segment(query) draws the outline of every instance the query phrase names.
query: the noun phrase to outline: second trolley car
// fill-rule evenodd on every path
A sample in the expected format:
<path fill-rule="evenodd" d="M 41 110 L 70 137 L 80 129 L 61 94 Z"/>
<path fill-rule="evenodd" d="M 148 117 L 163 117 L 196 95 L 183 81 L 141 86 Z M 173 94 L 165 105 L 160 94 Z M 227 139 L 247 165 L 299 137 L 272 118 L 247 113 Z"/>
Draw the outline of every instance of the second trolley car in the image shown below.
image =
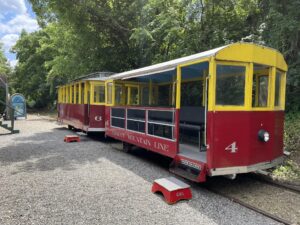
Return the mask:
<path fill-rule="evenodd" d="M 113 73 L 107 72 L 97 72 L 77 79 L 68 84 L 58 87 L 58 121 L 68 125 L 69 129 L 73 129 L 73 128 L 87 132 L 105 132 L 105 125 L 104 121 L 105 113 L 105 85 L 104 80 Z"/>

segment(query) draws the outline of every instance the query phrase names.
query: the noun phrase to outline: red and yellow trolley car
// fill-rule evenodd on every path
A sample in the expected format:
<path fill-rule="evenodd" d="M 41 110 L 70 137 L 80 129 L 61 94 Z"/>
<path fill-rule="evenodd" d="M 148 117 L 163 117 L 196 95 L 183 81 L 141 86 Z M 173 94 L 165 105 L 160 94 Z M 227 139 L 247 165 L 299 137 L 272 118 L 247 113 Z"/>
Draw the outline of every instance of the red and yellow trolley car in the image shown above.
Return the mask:
<path fill-rule="evenodd" d="M 274 49 L 249 43 L 235 43 L 201 53 L 131 71 L 115 74 L 105 81 L 106 88 L 105 127 L 107 136 L 123 141 L 126 148 L 135 145 L 174 159 L 169 168 L 172 172 L 191 180 L 199 182 L 204 182 L 207 176 L 228 175 L 234 175 L 273 167 L 281 162 L 283 158 L 283 133 L 286 77 L 287 65 L 282 55 Z"/>
<path fill-rule="evenodd" d="M 128 150 L 132 144 L 174 159 L 169 168 L 172 172 L 191 180 L 198 182 L 204 182 L 207 176 L 230 175 L 234 177 L 240 173 L 246 173 L 274 167 L 283 161 L 283 134 L 286 78 L 287 65 L 282 55 L 277 50 L 250 43 L 235 43 L 193 55 L 127 72 L 120 73 L 110 76 L 88 77 L 76 80 L 72 83 L 58 88 L 58 120 L 70 126 L 87 132 L 92 131 L 105 131 L 106 135 L 124 142 L 124 148 Z"/>
<path fill-rule="evenodd" d="M 58 87 L 58 121 L 62 123 L 67 124 L 70 129 L 73 128 L 81 130 L 85 132 L 105 132 L 105 125 L 104 121 L 105 113 L 105 85 L 104 81 L 108 75 L 112 74 L 109 72 L 97 72 L 78 79 L 66 85 Z"/>

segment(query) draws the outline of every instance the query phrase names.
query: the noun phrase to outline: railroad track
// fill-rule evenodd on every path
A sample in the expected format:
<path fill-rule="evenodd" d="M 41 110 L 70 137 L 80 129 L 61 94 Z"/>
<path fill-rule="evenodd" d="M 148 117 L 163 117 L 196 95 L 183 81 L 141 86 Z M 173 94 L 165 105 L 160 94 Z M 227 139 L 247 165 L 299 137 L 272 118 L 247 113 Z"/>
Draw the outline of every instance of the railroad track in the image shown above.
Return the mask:
<path fill-rule="evenodd" d="M 264 210 L 246 202 L 238 198 L 225 193 L 215 188 L 213 188 L 213 185 L 207 184 L 203 186 L 208 190 L 216 194 L 226 198 L 233 202 L 234 202 L 263 215 L 276 221 L 286 225 L 295 225 L 298 223 L 293 222 Z M 300 189 L 299 187 L 281 183 L 281 182 L 274 181 L 267 177 L 256 174 L 250 174 L 246 176 L 254 181 L 258 181 L 262 183 L 286 190 L 296 193 L 296 194 L 300 194 Z"/>
<path fill-rule="evenodd" d="M 277 181 L 273 180 L 269 177 L 265 175 L 257 174 L 249 174 L 249 177 L 256 180 L 269 184 L 276 187 L 282 188 L 287 190 L 292 191 L 298 194 L 300 194 L 300 186 L 293 185 L 289 184 L 287 184 Z"/>

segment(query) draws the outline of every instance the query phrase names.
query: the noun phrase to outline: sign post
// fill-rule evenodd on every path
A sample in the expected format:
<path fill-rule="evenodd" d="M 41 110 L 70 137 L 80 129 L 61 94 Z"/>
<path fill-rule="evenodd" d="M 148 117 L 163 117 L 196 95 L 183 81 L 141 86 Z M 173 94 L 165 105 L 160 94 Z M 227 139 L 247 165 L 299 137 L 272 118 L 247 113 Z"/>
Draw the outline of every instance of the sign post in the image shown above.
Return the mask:
<path fill-rule="evenodd" d="M 14 109 L 14 115 L 13 115 L 15 119 L 25 119 L 27 118 L 26 101 L 23 95 L 18 93 L 12 95 L 10 100 L 11 104 L 11 105 Z"/>

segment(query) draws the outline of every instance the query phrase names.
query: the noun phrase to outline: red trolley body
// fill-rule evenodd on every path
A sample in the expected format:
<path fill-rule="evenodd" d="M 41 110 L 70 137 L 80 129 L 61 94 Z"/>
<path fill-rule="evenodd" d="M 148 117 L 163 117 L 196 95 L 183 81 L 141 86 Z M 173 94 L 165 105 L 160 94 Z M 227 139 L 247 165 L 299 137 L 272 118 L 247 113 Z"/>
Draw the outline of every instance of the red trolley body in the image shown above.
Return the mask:
<path fill-rule="evenodd" d="M 104 121 L 105 113 L 105 106 L 103 105 L 76 104 L 63 103 L 59 103 L 58 106 L 58 121 L 62 123 L 66 124 L 77 129 L 82 130 L 86 132 L 104 132 L 105 130 L 105 125 Z"/>

